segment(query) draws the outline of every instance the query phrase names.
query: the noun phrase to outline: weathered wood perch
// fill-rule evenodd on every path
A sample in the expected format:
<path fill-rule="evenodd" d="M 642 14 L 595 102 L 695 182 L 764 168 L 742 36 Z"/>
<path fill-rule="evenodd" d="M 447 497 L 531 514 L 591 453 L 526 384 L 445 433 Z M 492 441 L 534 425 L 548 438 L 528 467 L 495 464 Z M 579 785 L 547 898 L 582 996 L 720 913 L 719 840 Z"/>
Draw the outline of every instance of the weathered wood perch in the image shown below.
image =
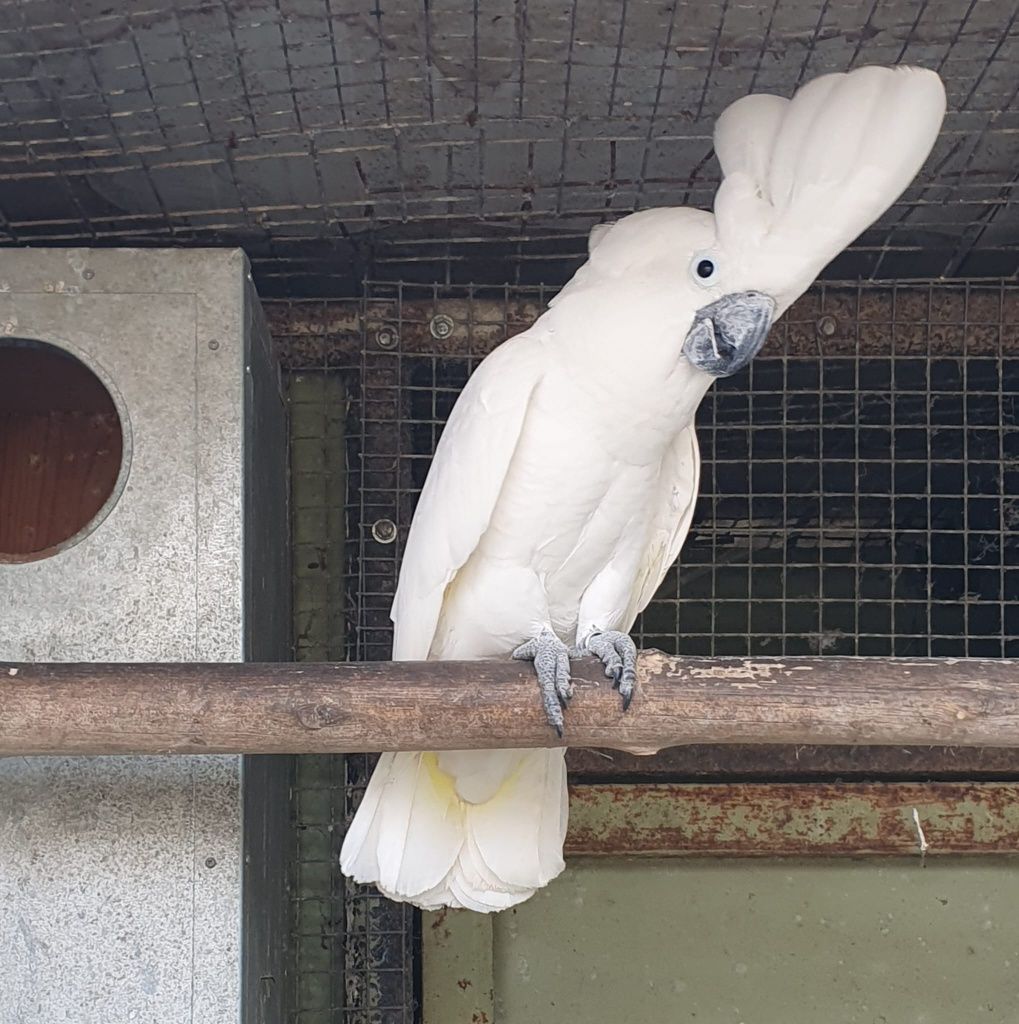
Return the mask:
<path fill-rule="evenodd" d="M 299 753 L 554 746 L 558 741 L 543 719 L 530 667 L 510 660 L 502 662 L 287 664 L 0 664 L 0 755 L 170 753 Z M 637 694 L 627 714 L 594 660 L 575 664 L 576 694 L 567 714 L 565 745 L 609 748 L 647 753 L 676 744 L 845 744 L 1019 747 L 1019 661 L 985 660 L 838 658 L 675 658 L 650 650 L 640 657 Z"/>

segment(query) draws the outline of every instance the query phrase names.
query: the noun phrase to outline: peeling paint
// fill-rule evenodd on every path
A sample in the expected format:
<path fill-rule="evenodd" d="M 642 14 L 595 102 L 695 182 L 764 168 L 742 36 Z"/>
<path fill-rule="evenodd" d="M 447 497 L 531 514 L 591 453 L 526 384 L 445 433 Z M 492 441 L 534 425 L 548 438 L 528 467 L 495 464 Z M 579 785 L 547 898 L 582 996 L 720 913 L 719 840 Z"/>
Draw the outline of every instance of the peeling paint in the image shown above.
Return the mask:
<path fill-rule="evenodd" d="M 738 664 L 732 664 L 704 667 L 694 667 L 683 673 L 693 678 L 705 678 L 731 680 L 750 679 L 754 680 L 758 679 L 767 680 L 772 679 L 775 671 L 784 670 L 786 666 L 780 663 L 768 664 L 749 662 Z"/>

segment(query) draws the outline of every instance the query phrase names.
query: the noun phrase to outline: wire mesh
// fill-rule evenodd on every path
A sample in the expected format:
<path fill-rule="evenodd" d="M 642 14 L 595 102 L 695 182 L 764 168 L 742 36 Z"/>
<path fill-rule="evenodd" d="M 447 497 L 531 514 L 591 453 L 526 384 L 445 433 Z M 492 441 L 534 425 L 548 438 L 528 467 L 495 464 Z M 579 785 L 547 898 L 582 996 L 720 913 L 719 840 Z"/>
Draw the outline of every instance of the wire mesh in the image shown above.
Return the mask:
<path fill-rule="evenodd" d="M 636 626 L 639 644 L 689 654 L 1019 656 L 1019 284 L 913 282 L 890 285 L 820 285 L 807 294 L 782 319 L 748 374 L 717 382 L 697 416 L 704 466 L 696 517 L 681 558 Z M 316 511 L 327 490 L 315 479 L 330 464 L 335 475 L 346 450 L 345 494 L 328 500 L 345 508 L 345 531 L 334 517 L 298 573 L 299 642 L 306 656 L 337 656 L 322 637 L 337 637 L 338 624 L 318 632 L 307 616 L 312 605 L 343 626 L 343 650 L 353 658 L 387 658 L 392 638 L 388 618 L 402 543 L 441 428 L 471 370 L 501 341 L 529 325 L 545 305 L 545 289 L 501 289 L 368 283 L 362 302 L 270 305 L 270 318 L 290 379 L 295 412 L 306 402 L 319 411 L 294 416 L 294 445 L 310 440 L 312 452 L 294 450 L 294 491 L 300 537 L 305 491 Z M 294 1021 L 307 1024 L 414 1020 L 417 920 L 408 908 L 382 900 L 369 888 L 344 885 L 335 858 L 340 835 L 362 795 L 372 761 L 368 757 L 306 761 L 297 793 L 298 826 L 314 833 L 299 855 L 309 863 L 296 901 L 304 913 L 297 936 L 303 999 Z M 301 600 L 301 575 L 314 562 L 314 574 L 328 567 L 330 587 Z M 336 445 L 336 405 L 343 401 L 344 445 Z M 329 827 L 329 862 L 317 831 Z M 335 544 L 346 543 L 345 566 L 336 561 Z"/>
<path fill-rule="evenodd" d="M 642 642 L 694 654 L 813 654 L 1002 657 L 1019 653 L 1019 574 L 1014 534 L 1019 512 L 1019 478 L 1009 460 L 1018 439 L 1015 419 L 1019 365 L 1015 357 L 1017 294 L 1013 287 L 821 288 L 781 323 L 772 344 L 747 375 L 720 382 L 702 406 L 699 431 L 706 467 L 696 522 L 675 571 L 641 619 Z"/>
<path fill-rule="evenodd" d="M 358 397 L 361 393 L 360 337 L 353 346 L 342 344 L 351 324 L 329 306 L 303 306 L 270 308 L 271 325 L 288 375 L 290 401 L 296 657 L 300 660 L 388 657 L 388 651 L 364 644 L 362 623 L 373 596 L 365 581 L 373 569 L 364 551 L 362 482 L 367 450 L 364 418 Z M 298 847 L 292 906 L 295 990 L 292 1024 L 408 1024 L 415 1020 L 416 917 L 410 908 L 382 899 L 372 887 L 355 885 L 338 872 L 339 849 L 375 759 L 369 756 L 350 755 L 299 757 L 293 805 Z"/>
<path fill-rule="evenodd" d="M 367 4 L 341 0 L 153 0 L 143 5 L 97 5 L 87 0 L 8 0 L 0 4 L 0 241 L 19 244 L 241 244 L 251 254 L 262 296 L 353 295 L 363 274 L 421 281 L 559 282 L 570 273 L 592 223 L 650 205 L 709 205 L 718 176 L 710 145 L 713 120 L 730 101 L 755 90 L 788 94 L 808 78 L 869 63 L 913 62 L 938 70 L 946 81 L 950 109 L 943 135 L 924 173 L 889 214 L 832 271 L 833 276 L 1008 275 L 1019 266 L 1015 196 L 1019 156 L 1017 0 L 876 0 L 865 7 L 812 0 L 634 3 L 533 0 Z"/>

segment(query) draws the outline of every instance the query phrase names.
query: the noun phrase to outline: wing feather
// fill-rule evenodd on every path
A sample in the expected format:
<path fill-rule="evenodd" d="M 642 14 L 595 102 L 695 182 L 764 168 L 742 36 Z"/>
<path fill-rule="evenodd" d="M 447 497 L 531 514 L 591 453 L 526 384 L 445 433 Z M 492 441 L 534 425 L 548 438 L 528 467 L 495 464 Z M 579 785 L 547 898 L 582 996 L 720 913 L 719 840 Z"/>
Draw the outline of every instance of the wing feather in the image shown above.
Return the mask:
<path fill-rule="evenodd" d="M 659 497 L 660 510 L 635 583 L 623 628 L 628 631 L 638 615 L 651 600 L 669 569 L 676 560 L 688 533 L 692 520 L 698 491 L 700 468 L 699 448 L 693 423 L 677 436 L 663 463 L 662 488 Z"/>
<path fill-rule="evenodd" d="M 514 337 L 490 354 L 468 380 L 443 431 L 414 515 L 402 561 L 400 576 L 391 614 L 395 626 L 393 660 L 427 660 L 447 587 L 469 558 L 488 527 L 515 452 L 534 390 L 538 386 L 544 364 L 542 337 L 533 330 Z"/>

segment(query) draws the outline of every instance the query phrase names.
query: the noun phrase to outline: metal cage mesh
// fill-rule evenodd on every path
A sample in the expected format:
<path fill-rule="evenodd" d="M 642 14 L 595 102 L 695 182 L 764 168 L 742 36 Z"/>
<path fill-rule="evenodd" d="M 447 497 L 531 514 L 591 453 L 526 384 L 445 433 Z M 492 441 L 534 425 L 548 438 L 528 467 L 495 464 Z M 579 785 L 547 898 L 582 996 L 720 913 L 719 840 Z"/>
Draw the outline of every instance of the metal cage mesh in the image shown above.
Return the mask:
<path fill-rule="evenodd" d="M 940 142 L 917 183 L 832 271 L 833 276 L 1006 275 L 1016 271 L 1017 63 L 1019 40 L 1016 0 L 876 0 L 864 6 L 813 0 L 629 2 L 516 0 L 361 3 L 343 0 L 156 0 L 143 4 L 98 5 L 88 0 L 9 0 L 0 9 L 0 244 L 243 245 L 250 254 L 262 296 L 353 295 L 362 274 L 423 281 L 562 282 L 581 253 L 591 224 L 656 204 L 709 206 L 719 173 L 711 151 L 712 123 L 727 103 L 751 91 L 787 94 L 812 77 L 869 63 L 915 63 L 938 70 L 946 82 L 950 111 Z"/>
<path fill-rule="evenodd" d="M 1019 655 L 1019 469 L 1019 285 L 1003 283 L 914 283 L 890 285 L 817 285 L 780 320 L 750 372 L 718 383 L 701 406 L 697 425 L 705 463 L 695 520 L 680 560 L 637 623 L 640 644 L 689 654 Z M 294 415 L 294 489 L 299 656 L 387 658 L 392 637 L 388 617 L 403 540 L 442 425 L 469 374 L 489 350 L 533 321 L 545 304 L 545 289 L 484 289 L 369 283 L 360 304 L 300 303 L 269 307 L 289 376 Z M 301 988 L 297 1024 L 400 1024 L 414 1020 L 416 915 L 340 878 L 336 858 L 340 839 L 367 781 L 371 758 L 310 758 L 303 766 L 295 808 L 302 842 L 302 890 L 296 893 Z M 327 523 L 329 508 L 344 510 Z"/>
<path fill-rule="evenodd" d="M 300 660 L 370 659 L 389 656 L 382 646 L 365 644 L 363 620 L 378 594 L 373 588 L 392 588 L 387 575 L 366 556 L 362 534 L 365 521 L 363 492 L 369 424 L 359 398 L 364 377 L 357 345 L 323 348 L 333 307 L 301 305 L 268 310 L 288 374 L 290 401 L 296 657 Z M 292 894 L 294 1024 L 409 1024 L 416 1019 L 415 989 L 417 922 L 413 909 L 384 900 L 370 887 L 354 885 L 338 872 L 340 846 L 375 759 L 364 755 L 299 757 L 292 813 L 298 839 L 297 868 Z"/>

